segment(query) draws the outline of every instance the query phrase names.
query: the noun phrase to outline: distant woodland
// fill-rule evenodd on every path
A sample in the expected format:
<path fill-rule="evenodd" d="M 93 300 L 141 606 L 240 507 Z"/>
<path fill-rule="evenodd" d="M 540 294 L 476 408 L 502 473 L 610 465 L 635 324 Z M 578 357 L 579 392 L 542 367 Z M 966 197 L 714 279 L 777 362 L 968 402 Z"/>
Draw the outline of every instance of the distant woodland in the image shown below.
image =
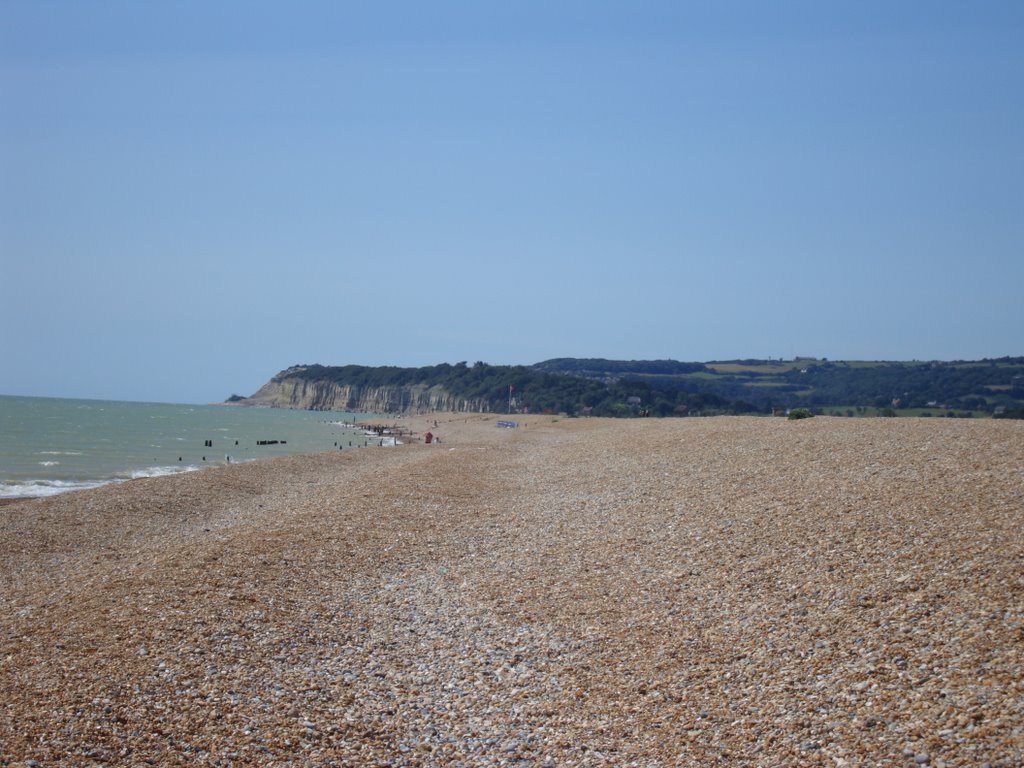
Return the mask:
<path fill-rule="evenodd" d="M 503 366 L 462 362 L 417 368 L 301 365 L 288 375 L 311 381 L 323 381 L 345 386 L 372 387 L 425 385 L 442 387 L 457 397 L 488 402 L 492 411 L 605 416 L 683 416 L 729 414 L 778 413 L 801 407 L 816 413 L 845 416 L 891 415 L 1024 418 L 1024 356 L 976 361 L 873 362 L 799 358 L 792 360 L 740 360 L 693 363 L 668 360 L 638 361 L 562 358 L 525 366 Z"/>

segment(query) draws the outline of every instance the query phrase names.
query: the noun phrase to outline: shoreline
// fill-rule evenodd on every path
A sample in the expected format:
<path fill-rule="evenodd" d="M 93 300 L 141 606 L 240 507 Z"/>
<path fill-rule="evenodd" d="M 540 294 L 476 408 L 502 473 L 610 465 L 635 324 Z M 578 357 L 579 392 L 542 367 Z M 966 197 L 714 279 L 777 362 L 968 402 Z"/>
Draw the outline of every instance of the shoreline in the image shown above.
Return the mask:
<path fill-rule="evenodd" d="M 20 495 L 4 495 L 0 491 L 0 506 L 20 501 L 54 497 L 89 491 L 110 486 L 150 479 L 166 477 L 174 477 L 236 465 L 267 461 L 294 456 L 325 454 L 332 454 L 336 449 L 262 457 L 255 456 L 242 458 L 226 455 L 224 460 L 218 459 L 204 460 L 202 464 L 191 464 L 178 467 L 152 467 L 132 472 L 132 476 L 123 477 L 98 478 L 93 480 L 65 481 L 76 483 L 68 487 L 57 487 L 45 483 L 57 482 L 50 480 L 33 480 L 31 486 L 21 486 L 47 488 L 50 492 Z M 364 441 L 364 445 L 350 446 L 351 450 L 386 447 L 394 447 L 404 444 L 396 438 L 389 436 L 382 438 L 366 432 L 354 432 Z M 345 450 L 343 445 L 336 450 Z"/>
<path fill-rule="evenodd" d="M 35 398 L 4 398 L 0 418 L 10 434 L 0 447 L 0 498 L 48 496 L 143 477 L 180 473 L 216 465 L 280 455 L 328 450 L 355 441 L 357 429 L 341 424 L 342 420 L 366 418 L 371 414 L 337 414 L 329 420 L 323 414 L 284 410 L 220 409 L 211 406 Z"/>
<path fill-rule="evenodd" d="M 1024 554 L 1024 430 L 1012 422 L 742 418 L 613 421 L 530 415 L 527 428 L 498 429 L 499 415 L 410 417 L 415 431 L 440 434 L 443 445 L 409 444 L 392 451 L 339 451 L 283 457 L 2 505 L 0 534 L 0 763 L 106 761 L 184 765 L 206 762 L 424 765 L 796 765 L 1019 764 L 1024 753 L 1024 707 L 1019 672 L 1024 666 L 1024 604 L 1019 564 Z"/>

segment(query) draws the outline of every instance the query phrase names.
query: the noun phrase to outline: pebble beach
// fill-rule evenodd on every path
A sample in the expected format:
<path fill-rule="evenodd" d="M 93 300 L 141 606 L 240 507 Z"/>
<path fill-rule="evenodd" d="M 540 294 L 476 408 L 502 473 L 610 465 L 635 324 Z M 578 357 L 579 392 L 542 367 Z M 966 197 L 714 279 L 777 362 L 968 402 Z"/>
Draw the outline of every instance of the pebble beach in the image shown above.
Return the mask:
<path fill-rule="evenodd" d="M 616 420 L 527 416 L 511 429 L 496 428 L 498 416 L 434 414 L 405 420 L 419 434 L 431 430 L 442 442 L 292 456 L 0 505 L 0 766 L 709 766 L 1024 766 L 1024 422 L 989 420 L 734 417 Z"/>

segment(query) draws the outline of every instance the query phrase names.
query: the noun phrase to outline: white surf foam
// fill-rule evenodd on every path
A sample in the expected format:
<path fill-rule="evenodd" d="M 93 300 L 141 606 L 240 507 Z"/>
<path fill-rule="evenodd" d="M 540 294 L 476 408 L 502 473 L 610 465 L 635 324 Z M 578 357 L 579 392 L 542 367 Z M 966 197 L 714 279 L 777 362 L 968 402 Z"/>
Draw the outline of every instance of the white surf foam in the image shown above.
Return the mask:
<path fill-rule="evenodd" d="M 155 466 L 133 471 L 129 475 L 129 479 L 137 479 L 157 477 L 180 474 L 200 469 L 200 467 L 195 465 L 186 465 L 184 466 Z"/>
<path fill-rule="evenodd" d="M 21 483 L 12 483 L 6 484 L 0 483 L 0 498 L 25 498 L 51 496 L 72 491 L 83 490 L 102 486 L 112 481 L 91 481 L 87 482 L 75 481 L 41 480 L 32 480 Z"/>
<path fill-rule="evenodd" d="M 130 480 L 165 476 L 197 471 L 203 467 L 195 465 L 183 466 L 156 466 L 136 470 L 119 477 L 99 480 L 84 481 L 64 480 L 28 480 L 18 483 L 0 483 L 0 498 L 28 498 L 50 496 L 76 491 L 95 488 L 110 484 L 123 482 Z M 45 465 L 56 463 L 40 462 Z"/>

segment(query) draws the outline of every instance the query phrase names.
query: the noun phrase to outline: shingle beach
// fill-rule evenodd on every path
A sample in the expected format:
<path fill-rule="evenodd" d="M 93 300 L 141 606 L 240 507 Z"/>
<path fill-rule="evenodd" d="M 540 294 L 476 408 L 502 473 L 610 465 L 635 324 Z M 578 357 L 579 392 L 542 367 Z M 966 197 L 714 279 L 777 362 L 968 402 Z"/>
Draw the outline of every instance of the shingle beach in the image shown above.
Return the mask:
<path fill-rule="evenodd" d="M 593 766 L 1021 766 L 1024 762 L 1024 422 L 961 419 L 739 418 L 612 420 L 527 416 L 516 429 L 498 429 L 494 417 L 436 414 L 407 420 L 405 426 L 439 434 L 443 442 L 297 456 L 140 481 L 0 506 L 0 765 Z"/>

